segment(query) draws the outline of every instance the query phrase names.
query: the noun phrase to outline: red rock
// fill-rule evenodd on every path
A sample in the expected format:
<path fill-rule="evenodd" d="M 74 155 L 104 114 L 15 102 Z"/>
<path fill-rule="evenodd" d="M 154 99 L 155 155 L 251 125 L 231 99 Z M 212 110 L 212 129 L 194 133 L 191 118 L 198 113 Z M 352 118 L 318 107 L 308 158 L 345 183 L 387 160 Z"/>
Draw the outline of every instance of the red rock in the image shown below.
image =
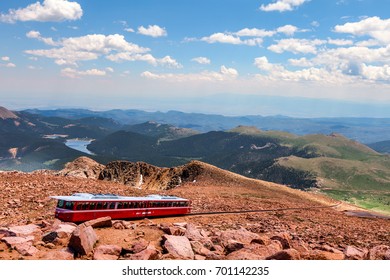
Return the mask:
<path fill-rule="evenodd" d="M 235 240 L 242 243 L 247 244 L 251 243 L 251 241 L 259 238 L 259 235 L 251 232 L 245 229 L 245 228 L 241 228 L 238 230 L 230 230 L 222 232 L 220 237 L 219 238 L 224 246 L 228 245 L 229 240 Z"/>
<path fill-rule="evenodd" d="M 275 235 L 271 237 L 271 240 L 277 240 L 281 242 L 283 249 L 287 249 L 291 248 L 291 238 L 289 234 L 287 233 L 282 233 Z"/>
<path fill-rule="evenodd" d="M 208 255 L 210 252 L 210 250 L 205 247 L 201 242 L 197 241 L 190 241 L 191 246 L 195 254 L 201 255 L 204 256 Z"/>
<path fill-rule="evenodd" d="M 122 247 L 115 245 L 101 245 L 97 247 L 96 247 L 94 251 L 93 259 L 96 260 L 117 260 L 119 257 L 121 253 L 122 249 Z"/>
<path fill-rule="evenodd" d="M 204 238 L 204 237 L 201 233 L 199 229 L 197 229 L 195 225 L 191 224 L 187 224 L 186 228 L 185 235 L 190 241 L 193 240 L 199 240 Z"/>
<path fill-rule="evenodd" d="M 268 260 L 300 260 L 300 255 L 298 251 L 294 249 L 285 249 L 265 258 Z"/>
<path fill-rule="evenodd" d="M 225 259 L 228 260 L 261 260 L 265 259 L 263 257 L 253 253 L 249 250 L 244 248 L 243 249 L 236 251 L 233 252 L 227 255 Z"/>
<path fill-rule="evenodd" d="M 164 245 L 163 245 L 167 252 L 173 256 L 178 259 L 194 259 L 194 253 L 192 249 L 191 245 L 187 237 L 183 236 L 182 236 L 163 235 Z"/>
<path fill-rule="evenodd" d="M 73 232 L 68 245 L 71 248 L 76 252 L 82 255 L 86 255 L 91 252 L 93 251 L 94 246 L 98 239 L 98 238 L 95 232 L 91 226 L 87 227 L 84 226 L 86 225 L 81 224 L 81 225 L 77 227 L 75 231 Z"/>
<path fill-rule="evenodd" d="M 347 246 L 344 251 L 344 252 L 346 259 L 355 260 L 360 260 L 364 259 L 367 254 L 367 252 L 354 246 Z"/>
<path fill-rule="evenodd" d="M 148 248 L 138 253 L 128 256 L 127 259 L 132 260 L 155 260 L 159 259 L 159 253 L 154 246 L 150 245 L 149 244 Z"/>
<path fill-rule="evenodd" d="M 369 250 L 368 257 L 369 260 L 390 260 L 390 246 L 384 245 L 378 245 L 380 246 L 376 246 Z"/>
<path fill-rule="evenodd" d="M 225 247 L 226 252 L 229 253 L 242 249 L 244 246 L 244 244 L 235 240 L 229 240 Z"/>
<path fill-rule="evenodd" d="M 65 250 L 57 251 L 52 251 L 46 252 L 40 255 L 40 259 L 49 260 L 73 260 L 74 258 L 74 253 L 66 249 Z"/>
<path fill-rule="evenodd" d="M 307 258 L 313 260 L 343 260 L 345 259 L 345 255 L 342 253 L 335 253 L 326 251 L 318 250 L 313 250 Z"/>
<path fill-rule="evenodd" d="M 126 252 L 127 252 L 135 254 L 140 252 L 144 250 L 149 246 L 149 242 L 147 241 L 143 238 L 138 238 L 136 239 L 131 241 L 129 245 L 126 247 L 122 249 Z"/>
<path fill-rule="evenodd" d="M 17 244 L 16 243 L 15 248 L 21 255 L 26 256 L 33 256 L 39 252 L 39 250 L 30 243 L 28 242 L 26 243 Z"/>
<path fill-rule="evenodd" d="M 112 221 L 110 216 L 105 216 L 107 217 L 102 217 L 97 219 L 91 220 L 84 223 L 86 227 L 90 226 L 93 228 L 99 228 L 112 227 Z"/>

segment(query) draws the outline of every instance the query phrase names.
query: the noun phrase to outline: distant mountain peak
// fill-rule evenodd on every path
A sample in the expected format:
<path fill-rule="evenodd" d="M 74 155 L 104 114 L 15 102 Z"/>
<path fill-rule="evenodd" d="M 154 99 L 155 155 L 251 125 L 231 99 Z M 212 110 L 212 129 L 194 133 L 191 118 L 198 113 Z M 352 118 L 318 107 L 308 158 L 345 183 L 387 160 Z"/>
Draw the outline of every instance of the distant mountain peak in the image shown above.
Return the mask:
<path fill-rule="evenodd" d="M 254 126 L 248 126 L 240 125 L 230 130 L 229 131 L 229 132 L 233 132 L 243 134 L 257 134 L 262 132 L 261 130 Z"/>
<path fill-rule="evenodd" d="M 4 119 L 2 120 L 9 119 L 18 119 L 19 117 L 15 114 L 9 110 L 5 108 L 0 106 L 0 119 Z"/>

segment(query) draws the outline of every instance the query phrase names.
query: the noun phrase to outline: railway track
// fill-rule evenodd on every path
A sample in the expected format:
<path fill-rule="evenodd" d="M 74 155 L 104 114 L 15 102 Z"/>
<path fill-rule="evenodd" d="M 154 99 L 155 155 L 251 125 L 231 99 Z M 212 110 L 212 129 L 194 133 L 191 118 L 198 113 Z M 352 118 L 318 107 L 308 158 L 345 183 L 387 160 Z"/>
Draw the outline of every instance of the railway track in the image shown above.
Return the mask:
<path fill-rule="evenodd" d="M 267 212 L 291 211 L 298 210 L 314 210 L 318 209 L 335 208 L 341 204 L 341 202 L 339 202 L 339 203 L 327 206 L 323 206 L 303 207 L 281 208 L 268 209 L 248 210 L 227 211 L 209 212 L 196 212 L 187 214 L 184 216 L 196 216 L 211 215 L 232 214 L 256 213 Z"/>

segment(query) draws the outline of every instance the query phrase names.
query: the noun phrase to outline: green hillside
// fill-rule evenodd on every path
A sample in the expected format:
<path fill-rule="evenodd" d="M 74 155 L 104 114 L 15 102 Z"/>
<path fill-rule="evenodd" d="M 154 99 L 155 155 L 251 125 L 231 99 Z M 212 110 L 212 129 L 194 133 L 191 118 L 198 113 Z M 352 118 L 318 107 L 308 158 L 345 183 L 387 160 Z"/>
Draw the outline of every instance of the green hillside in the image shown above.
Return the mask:
<path fill-rule="evenodd" d="M 89 149 L 97 154 L 135 161 L 144 161 L 161 166 L 172 166 L 182 164 L 194 159 L 203 161 L 234 172 L 253 178 L 265 180 L 288 185 L 293 188 L 324 192 L 333 197 L 351 202 L 362 207 L 384 212 L 390 213 L 390 157 L 379 153 L 364 145 L 338 134 L 323 135 L 319 134 L 300 136 L 288 133 L 276 131 L 261 131 L 254 127 L 247 127 L 241 126 L 228 131 L 214 131 L 170 141 L 159 142 L 157 138 L 150 137 L 132 132 L 125 132 L 115 133 L 90 145 Z"/>

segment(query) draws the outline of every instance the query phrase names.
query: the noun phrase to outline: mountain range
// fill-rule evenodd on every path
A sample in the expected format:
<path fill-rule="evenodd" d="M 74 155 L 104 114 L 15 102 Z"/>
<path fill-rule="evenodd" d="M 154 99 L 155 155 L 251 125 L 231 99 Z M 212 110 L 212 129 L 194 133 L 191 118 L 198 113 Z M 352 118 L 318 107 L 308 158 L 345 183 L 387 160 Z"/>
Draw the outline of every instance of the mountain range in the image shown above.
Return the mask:
<path fill-rule="evenodd" d="M 389 131 L 390 119 L 297 119 L 280 116 L 270 117 L 253 116 L 237 117 L 228 117 L 216 115 L 192 114 L 171 111 L 166 113 L 156 112 L 152 113 L 134 110 L 115 110 L 103 112 L 75 109 L 53 110 L 29 110 L 12 112 L 1 106 L 0 111 L 0 169 L 30 171 L 38 169 L 62 169 L 64 164 L 86 154 L 66 146 L 66 140 L 74 138 L 92 139 L 87 149 L 93 153 L 92 158 L 103 164 L 116 160 L 124 160 L 134 162 L 141 161 L 156 165 L 169 167 L 184 164 L 193 160 L 200 160 L 247 177 L 269 181 L 287 185 L 293 188 L 322 192 L 335 198 L 345 200 L 369 209 L 390 213 L 390 157 L 379 152 L 386 152 L 389 142 L 385 140 L 378 144 L 372 143 L 369 147 L 336 131 L 350 131 L 364 139 L 390 139 Z M 241 125 L 256 122 L 267 123 L 263 126 L 253 126 Z M 381 149 L 373 150 L 378 145 Z M 300 132 L 294 134 L 290 130 Z"/>

